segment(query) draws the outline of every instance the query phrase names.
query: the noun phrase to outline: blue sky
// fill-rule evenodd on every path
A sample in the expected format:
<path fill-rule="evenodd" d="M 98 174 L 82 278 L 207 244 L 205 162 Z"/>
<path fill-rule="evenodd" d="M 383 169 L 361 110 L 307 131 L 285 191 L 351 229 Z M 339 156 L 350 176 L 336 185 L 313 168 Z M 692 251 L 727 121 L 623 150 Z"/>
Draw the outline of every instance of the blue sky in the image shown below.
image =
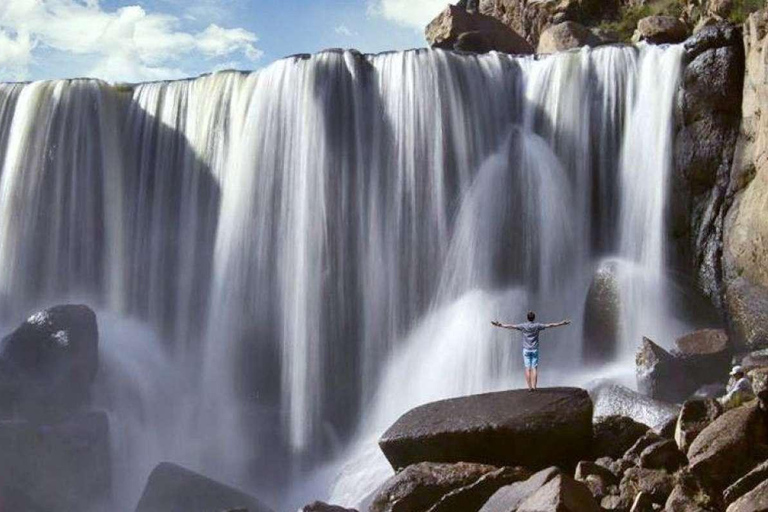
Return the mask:
<path fill-rule="evenodd" d="M 30 80 L 89 76 L 116 82 L 130 82 L 185 77 L 226 68 L 257 69 L 287 55 L 311 52 L 333 47 L 354 48 L 364 52 L 377 52 L 425 46 L 422 27 L 447 4 L 447 0 L 0 0 L 0 81 Z"/>

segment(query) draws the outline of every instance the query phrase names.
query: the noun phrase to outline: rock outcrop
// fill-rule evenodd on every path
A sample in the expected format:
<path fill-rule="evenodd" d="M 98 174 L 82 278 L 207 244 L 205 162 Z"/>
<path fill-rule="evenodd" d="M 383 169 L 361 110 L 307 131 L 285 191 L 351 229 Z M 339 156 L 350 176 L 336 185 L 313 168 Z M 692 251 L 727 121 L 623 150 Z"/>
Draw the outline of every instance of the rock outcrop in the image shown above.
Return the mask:
<path fill-rule="evenodd" d="M 690 446 L 702 430 L 719 417 L 722 412 L 722 407 L 719 402 L 713 399 L 705 400 L 692 400 L 684 403 L 681 410 L 676 423 L 674 438 L 680 450 L 687 453 Z"/>
<path fill-rule="evenodd" d="M 470 396 L 435 402 L 418 407 L 406 413 L 386 431 L 378 443 L 395 470 L 420 462 L 470 462 L 502 466 L 522 466 L 532 469 L 541 469 L 552 465 L 573 466 L 589 453 L 592 436 L 592 403 L 586 391 L 575 388 L 543 388 L 534 393 L 518 390 Z"/>
<path fill-rule="evenodd" d="M 530 54 L 534 52 L 534 48 L 523 38 L 513 30 L 497 19 L 493 17 L 478 13 L 471 13 L 459 7 L 450 5 L 426 27 L 426 37 L 429 44 L 435 48 L 467 50 L 482 53 L 493 50 L 505 53 L 516 54 Z"/>
<path fill-rule="evenodd" d="M 638 23 L 637 29 L 633 37 L 634 42 L 646 41 L 653 44 L 669 44 L 683 42 L 688 36 L 688 28 L 683 22 L 673 16 L 654 15 L 641 19 Z"/>
<path fill-rule="evenodd" d="M 155 467 L 149 477 L 145 488 L 135 512 L 209 512 L 217 510 L 238 509 L 245 509 L 249 512 L 270 512 L 269 508 L 255 498 L 243 492 L 172 463 L 164 462 Z"/>
<path fill-rule="evenodd" d="M 15 414 L 27 419 L 48 421 L 62 418 L 90 402 L 90 392 L 98 367 L 98 331 L 95 313 L 85 305 L 60 305 L 35 313 L 0 342 L 0 391 L 6 417 Z"/>

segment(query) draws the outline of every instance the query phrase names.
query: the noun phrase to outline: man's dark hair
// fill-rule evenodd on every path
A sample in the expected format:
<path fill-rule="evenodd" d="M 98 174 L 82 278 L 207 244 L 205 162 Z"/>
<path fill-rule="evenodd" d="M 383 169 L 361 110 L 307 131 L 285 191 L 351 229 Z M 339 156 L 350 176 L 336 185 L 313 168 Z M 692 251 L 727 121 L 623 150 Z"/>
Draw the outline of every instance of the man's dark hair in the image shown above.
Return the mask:
<path fill-rule="evenodd" d="M 527 317 L 528 321 L 534 321 L 536 316 L 534 312 L 533 311 L 529 311 L 527 314 Z"/>

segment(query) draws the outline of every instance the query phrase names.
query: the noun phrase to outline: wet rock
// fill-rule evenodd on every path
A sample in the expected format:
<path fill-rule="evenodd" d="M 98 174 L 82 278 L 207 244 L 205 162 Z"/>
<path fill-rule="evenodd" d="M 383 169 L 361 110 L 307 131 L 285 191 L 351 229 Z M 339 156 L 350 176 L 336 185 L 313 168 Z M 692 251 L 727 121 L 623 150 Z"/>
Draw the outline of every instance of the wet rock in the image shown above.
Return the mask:
<path fill-rule="evenodd" d="M 111 488 L 111 473 L 109 427 L 107 416 L 103 411 L 75 414 L 59 424 L 41 425 L 26 421 L 0 421 L 0 504 L 3 510 L 36 510 L 54 512 L 81 512 L 97 505 L 106 507 Z"/>
<path fill-rule="evenodd" d="M 537 49 L 537 53 L 542 54 L 549 54 L 587 46 L 593 47 L 602 44 L 602 40 L 581 24 L 571 21 L 566 21 L 550 27 L 541 34 Z"/>
<path fill-rule="evenodd" d="M 251 512 L 270 512 L 269 508 L 255 498 L 243 492 L 172 463 L 164 462 L 155 467 L 149 477 L 143 493 L 135 512 L 209 512 L 213 510 L 239 509 L 244 508 Z"/>
<path fill-rule="evenodd" d="M 756 400 L 748 404 L 726 412 L 705 428 L 701 432 L 692 443 L 688 451 L 690 472 L 721 490 L 726 488 L 765 459 L 765 446 L 768 441 L 768 430 L 764 413 L 759 408 Z"/>
<path fill-rule="evenodd" d="M 530 472 L 522 468 L 500 468 L 481 477 L 475 482 L 451 491 L 438 500 L 434 505 L 430 507 L 428 512 L 454 512 L 466 510 L 479 510 L 497 490 L 505 486 L 526 480 L 531 476 Z"/>
<path fill-rule="evenodd" d="M 425 511 L 437 503 L 443 496 L 456 489 L 464 487 L 477 481 L 485 475 L 497 471 L 496 467 L 480 464 L 460 463 L 454 464 L 434 463 L 424 462 L 407 467 L 389 479 L 381 488 L 374 498 L 370 508 L 370 512 L 396 512 Z"/>
<path fill-rule="evenodd" d="M 663 469 L 671 473 L 686 465 L 688 461 L 684 453 L 680 451 L 675 441 L 667 439 L 653 444 L 647 447 L 640 453 L 639 466 L 643 468 L 654 469 Z"/>
<path fill-rule="evenodd" d="M 687 452 L 690 446 L 700 432 L 721 415 L 723 411 L 722 405 L 717 400 L 711 399 L 699 400 L 688 401 L 684 403 L 677 420 L 674 437 L 678 447 L 684 452 Z"/>
<path fill-rule="evenodd" d="M 633 42 L 646 41 L 653 44 L 663 44 L 678 43 L 684 41 L 688 36 L 688 29 L 685 24 L 678 19 L 670 16 L 666 16 L 655 15 L 641 19 L 638 23 L 637 29 L 633 37 Z"/>
<path fill-rule="evenodd" d="M 582 359 L 585 364 L 601 364 L 615 359 L 620 330 L 620 292 L 616 278 L 617 262 L 608 260 L 602 263 L 596 270 L 587 293 L 584 309 Z"/>
<path fill-rule="evenodd" d="M 592 403 L 586 391 L 576 388 L 544 388 L 534 393 L 518 390 L 476 395 L 435 402 L 418 407 L 406 413 L 386 431 L 378 443 L 395 470 L 422 461 L 441 462 L 473 462 L 498 466 L 521 466 L 538 469 L 554 465 L 573 466 L 588 455 L 592 437 Z"/>
<path fill-rule="evenodd" d="M 672 512 L 718 512 L 725 508 L 719 493 L 712 491 L 703 485 L 699 479 L 685 471 L 681 471 L 678 475 L 678 482 L 675 486 L 666 502 L 665 511 Z"/>
<path fill-rule="evenodd" d="M 726 505 L 729 505 L 749 492 L 762 482 L 768 480 L 768 462 L 763 462 L 749 472 L 731 485 L 723 492 L 723 497 Z"/>
<path fill-rule="evenodd" d="M 664 504 L 671 493 L 674 486 L 674 478 L 665 471 L 660 470 L 637 468 L 630 468 L 625 474 L 620 484 L 620 492 L 622 499 L 628 504 L 632 504 L 638 493 L 643 492 L 650 496 L 654 503 Z"/>
<path fill-rule="evenodd" d="M 493 17 L 478 13 L 472 13 L 450 4 L 444 11 L 426 27 L 426 37 L 429 44 L 434 48 L 453 49 L 462 34 L 473 33 L 470 39 L 476 42 L 482 38 L 484 45 L 482 49 L 487 51 L 492 50 L 513 54 L 532 54 L 535 50 L 525 39 L 503 23 Z"/>
<path fill-rule="evenodd" d="M 596 418 L 611 416 L 615 415 L 628 417 L 639 423 L 655 428 L 663 426 L 671 418 L 676 418 L 680 408 L 673 404 L 667 403 L 644 396 L 625 387 L 613 384 L 602 384 L 590 391 L 594 404 Z"/>
<path fill-rule="evenodd" d="M 681 401 L 691 394 L 696 388 L 695 382 L 689 378 L 682 363 L 678 359 L 648 338 L 643 338 L 643 343 L 636 355 L 636 372 L 638 391 L 642 394 L 654 399 L 672 402 Z"/>
<path fill-rule="evenodd" d="M 705 384 L 720 382 L 727 380 L 732 354 L 730 343 L 726 332 L 722 329 L 703 329 L 695 331 L 677 339 L 675 343 L 675 355 L 685 366 L 687 374 L 696 382 L 697 386 Z"/>
<path fill-rule="evenodd" d="M 550 467 L 536 473 L 526 480 L 502 487 L 492 495 L 479 511 L 482 512 L 505 512 L 516 511 L 522 502 L 554 478 L 562 474 L 560 470 L 555 467 Z"/>
<path fill-rule="evenodd" d="M 12 412 L 24 418 L 45 421 L 55 421 L 90 402 L 90 390 L 98 368 L 98 329 L 94 312 L 86 306 L 76 305 L 62 305 L 43 310 L 34 314 L 0 342 L 0 392 L 3 396 L 3 405 L 12 410 L 4 410 L 6 418 Z"/>
<path fill-rule="evenodd" d="M 543 510 L 555 510 L 565 512 L 600 512 L 600 507 L 595 501 L 588 488 L 583 484 L 565 475 L 561 474 L 555 477 L 522 502 L 516 512 L 539 512 Z"/>
<path fill-rule="evenodd" d="M 734 502 L 727 508 L 727 512 L 763 512 L 768 509 L 768 479 L 760 484 L 751 491 Z"/>
<path fill-rule="evenodd" d="M 592 453 L 594 458 L 605 456 L 610 457 L 615 459 L 620 457 L 642 436 L 649 430 L 649 427 L 630 418 L 623 416 L 618 416 L 614 415 L 595 419 L 593 427 L 593 438 Z"/>
<path fill-rule="evenodd" d="M 350 509 L 334 505 L 331 505 L 320 501 L 316 501 L 301 508 L 300 512 L 359 512 L 354 509 Z M 248 512 L 247 509 L 240 509 L 246 512 Z"/>

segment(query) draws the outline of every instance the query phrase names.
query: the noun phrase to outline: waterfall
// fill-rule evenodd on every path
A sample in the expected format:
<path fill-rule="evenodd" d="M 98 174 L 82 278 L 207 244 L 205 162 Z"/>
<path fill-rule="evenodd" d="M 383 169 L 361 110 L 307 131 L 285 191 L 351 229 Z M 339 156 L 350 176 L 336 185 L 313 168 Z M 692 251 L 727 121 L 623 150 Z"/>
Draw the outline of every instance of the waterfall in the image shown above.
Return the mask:
<path fill-rule="evenodd" d="M 6 320 L 55 301 L 82 299 L 106 312 L 101 318 L 121 327 L 102 331 L 109 391 L 101 402 L 127 433 L 119 453 L 130 454 L 130 495 L 148 462 L 136 459 L 171 458 L 246 487 L 261 479 L 291 478 L 286 468 L 295 460 L 300 471 L 348 450 L 350 439 L 369 439 L 410 406 L 442 397 L 519 385 L 519 347 L 505 335 L 490 328 L 490 319 L 515 320 L 532 308 L 546 321 L 572 317 L 575 327 L 547 335 L 544 363 L 558 368 L 558 376 L 544 374 L 544 384 L 578 378 L 583 300 L 595 265 L 602 257 L 618 255 L 657 276 L 663 276 L 663 196 L 670 164 L 672 105 L 682 57 L 680 49 L 643 46 L 586 49 L 540 59 L 492 53 L 481 57 L 431 49 L 368 56 L 345 50 L 290 57 L 254 73 L 221 72 L 190 80 L 114 86 L 91 79 L 0 85 L 0 306 Z M 178 403 L 171 407 L 166 392 L 153 396 L 148 383 L 179 391 Z M 336 487 L 339 501 L 354 502 L 341 479 Z M 140 432 L 158 427 L 161 433 L 145 440 Z M 152 414 L 131 413 L 135 401 Z M 118 393 L 120 385 L 136 388 L 135 393 Z M 131 331 L 143 340 L 130 346 Z M 650 301 L 644 291 L 631 300 Z"/>

